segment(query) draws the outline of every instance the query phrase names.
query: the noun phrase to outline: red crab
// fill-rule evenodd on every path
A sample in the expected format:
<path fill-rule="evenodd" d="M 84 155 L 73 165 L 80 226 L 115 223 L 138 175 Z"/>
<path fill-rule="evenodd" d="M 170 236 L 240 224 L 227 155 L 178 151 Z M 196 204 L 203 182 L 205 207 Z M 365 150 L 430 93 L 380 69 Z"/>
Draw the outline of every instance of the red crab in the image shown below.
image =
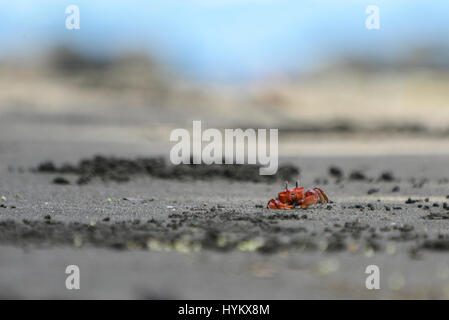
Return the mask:
<path fill-rule="evenodd" d="M 286 210 L 294 208 L 298 206 L 302 208 L 306 208 L 312 205 L 319 203 L 328 203 L 328 198 L 325 193 L 321 189 L 316 187 L 311 190 L 304 191 L 304 187 L 299 187 L 299 181 L 296 181 L 296 187 L 294 188 L 288 189 L 288 182 L 286 182 L 286 190 L 279 193 L 277 199 L 272 199 L 267 203 L 267 208 L 272 209 L 286 209 Z"/>

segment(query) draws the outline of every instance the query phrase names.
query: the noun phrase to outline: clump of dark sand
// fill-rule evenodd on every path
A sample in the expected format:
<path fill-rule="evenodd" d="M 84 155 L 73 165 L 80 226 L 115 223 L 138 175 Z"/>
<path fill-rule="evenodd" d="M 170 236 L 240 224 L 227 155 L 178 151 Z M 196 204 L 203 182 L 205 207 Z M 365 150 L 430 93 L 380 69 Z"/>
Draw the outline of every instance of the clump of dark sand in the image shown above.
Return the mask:
<path fill-rule="evenodd" d="M 330 175 L 336 178 L 343 178 L 344 172 L 343 174 L 343 170 L 338 167 L 334 166 L 331 166 L 328 171 Z"/>
<path fill-rule="evenodd" d="M 449 215 L 448 213 L 440 212 L 433 212 L 422 218 L 429 220 L 445 220 L 449 219 Z"/>
<path fill-rule="evenodd" d="M 367 179 L 364 173 L 360 171 L 352 171 L 349 176 L 350 181 L 351 180 L 358 181 L 362 181 Z"/>
<path fill-rule="evenodd" d="M 62 177 L 56 177 L 53 181 L 54 184 L 65 185 L 67 185 L 71 183 L 66 179 Z"/>
<path fill-rule="evenodd" d="M 436 251 L 448 251 L 449 249 L 449 239 L 430 239 L 432 240 L 427 240 L 423 242 L 423 244 L 419 247 L 422 249 L 424 249 Z"/>
<path fill-rule="evenodd" d="M 259 165 L 227 165 L 183 164 L 175 166 L 167 163 L 164 158 L 147 158 L 129 159 L 112 157 L 96 156 L 88 159 L 83 159 L 76 165 L 67 164 L 57 167 L 54 163 L 50 161 L 39 164 L 35 171 L 41 173 L 68 174 L 74 174 L 78 176 L 77 183 L 81 185 L 89 183 L 93 178 L 99 178 L 104 181 L 126 182 L 137 176 L 148 176 L 166 179 L 203 179 L 221 178 L 238 181 L 267 182 L 273 182 L 279 180 L 294 180 L 299 176 L 300 169 L 292 165 L 280 165 L 275 175 L 259 175 Z M 58 179 L 57 183 L 62 180 Z"/>
<path fill-rule="evenodd" d="M 380 181 L 387 182 L 391 182 L 395 180 L 395 178 L 392 172 L 387 171 L 382 173 L 381 174 L 378 179 Z"/>

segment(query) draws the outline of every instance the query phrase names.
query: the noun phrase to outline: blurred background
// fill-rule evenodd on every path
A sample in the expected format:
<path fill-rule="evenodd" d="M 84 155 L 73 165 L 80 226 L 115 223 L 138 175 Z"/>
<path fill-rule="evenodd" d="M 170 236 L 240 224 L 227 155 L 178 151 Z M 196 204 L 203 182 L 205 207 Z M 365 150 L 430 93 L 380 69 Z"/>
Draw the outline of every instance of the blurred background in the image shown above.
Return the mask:
<path fill-rule="evenodd" d="M 0 23 L 0 133 L 4 142 L 24 140 L 34 143 L 59 143 L 69 149 L 67 142 L 83 142 L 99 150 L 107 144 L 121 144 L 133 152 L 169 155 L 169 132 L 175 128 L 191 128 L 192 120 L 203 120 L 203 128 L 280 128 L 280 156 L 320 156 L 402 154 L 449 154 L 449 1 L 403 0 L 392 1 L 332 0 L 297 1 L 291 0 L 219 0 L 111 1 L 1 0 Z M 380 30 L 368 30 L 365 25 L 367 5 L 377 5 L 380 10 Z M 65 25 L 69 4 L 80 8 L 80 30 L 68 30 Z"/>

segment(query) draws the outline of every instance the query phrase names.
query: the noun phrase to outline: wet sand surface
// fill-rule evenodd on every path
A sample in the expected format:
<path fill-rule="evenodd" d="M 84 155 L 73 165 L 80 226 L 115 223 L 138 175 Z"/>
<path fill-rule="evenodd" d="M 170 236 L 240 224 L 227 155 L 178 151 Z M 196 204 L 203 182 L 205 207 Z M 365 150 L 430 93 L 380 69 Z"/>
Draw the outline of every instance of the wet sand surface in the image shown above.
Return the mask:
<path fill-rule="evenodd" d="M 30 172 L 47 159 L 59 166 L 98 154 L 131 159 L 169 154 L 170 144 L 145 140 L 120 138 L 117 132 L 126 131 L 115 125 L 107 128 L 112 135 L 98 134 L 84 135 L 82 126 L 59 127 L 35 122 L 32 130 L 24 130 L 24 123 L 1 119 L 0 130 L 0 234 L 0 294 L 2 298 L 206 298 L 240 299 L 275 298 L 449 298 L 449 211 L 447 207 L 449 191 L 449 156 L 444 153 L 445 143 L 435 153 L 403 156 L 355 155 L 324 157 L 299 149 L 298 153 L 291 152 L 279 160 L 301 168 L 301 184 L 307 187 L 321 186 L 333 202 L 305 210 L 275 211 L 265 209 L 266 202 L 282 190 L 282 181 L 266 182 L 237 181 L 214 177 L 203 179 L 170 179 L 138 175 L 123 183 L 95 179 L 79 186 L 75 174 Z M 81 274 L 81 289 L 69 291 L 65 287 L 65 267 L 71 264 L 79 265 Z M 365 268 L 372 263 L 380 267 L 380 290 L 367 290 Z"/>

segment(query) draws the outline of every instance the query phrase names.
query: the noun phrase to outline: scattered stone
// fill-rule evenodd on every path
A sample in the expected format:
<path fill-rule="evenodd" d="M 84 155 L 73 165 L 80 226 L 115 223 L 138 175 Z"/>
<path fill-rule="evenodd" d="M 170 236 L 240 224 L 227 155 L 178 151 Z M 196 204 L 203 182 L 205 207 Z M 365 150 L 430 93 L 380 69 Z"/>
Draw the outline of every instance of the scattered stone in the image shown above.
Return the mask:
<path fill-rule="evenodd" d="M 368 190 L 367 193 L 369 195 L 376 193 L 380 191 L 378 188 L 372 188 Z"/>
<path fill-rule="evenodd" d="M 257 204 L 256 203 L 255 208 L 264 208 L 264 206 L 259 204 Z"/>
<path fill-rule="evenodd" d="M 409 199 L 404 202 L 407 204 L 414 204 L 415 203 L 420 202 L 420 200 L 416 200 L 409 198 L 407 198 Z"/>
<path fill-rule="evenodd" d="M 392 192 L 399 192 L 400 191 L 400 187 L 399 186 L 395 186 L 392 188 Z"/>
<path fill-rule="evenodd" d="M 51 220 L 51 216 L 49 215 L 47 215 L 43 217 L 45 218 L 43 219 L 47 220 Z"/>
<path fill-rule="evenodd" d="M 108 222 L 110 221 L 110 217 L 106 217 L 101 221 Z"/>
<path fill-rule="evenodd" d="M 363 181 L 361 180 L 366 180 L 366 178 L 365 174 L 359 171 L 352 171 L 350 175 L 349 174 L 349 178 L 350 180 Z"/>
<path fill-rule="evenodd" d="M 424 217 L 423 218 L 427 220 L 444 220 L 449 219 L 449 215 L 448 213 L 444 213 L 436 212 L 435 213 L 431 213 Z"/>
<path fill-rule="evenodd" d="M 329 174 L 334 177 L 338 178 L 342 178 L 343 176 L 343 171 L 339 168 L 335 166 L 331 166 L 329 169 Z"/>
<path fill-rule="evenodd" d="M 437 203 L 433 203 L 432 206 L 434 207 L 438 207 L 441 206 Z"/>
<path fill-rule="evenodd" d="M 53 183 L 55 184 L 62 185 L 67 185 L 71 183 L 66 179 L 62 177 L 55 177 L 57 178 L 53 179 Z"/>
<path fill-rule="evenodd" d="M 395 179 L 392 173 L 390 172 L 383 172 L 380 176 L 378 180 L 381 181 L 387 182 L 391 182 L 395 180 Z"/>

